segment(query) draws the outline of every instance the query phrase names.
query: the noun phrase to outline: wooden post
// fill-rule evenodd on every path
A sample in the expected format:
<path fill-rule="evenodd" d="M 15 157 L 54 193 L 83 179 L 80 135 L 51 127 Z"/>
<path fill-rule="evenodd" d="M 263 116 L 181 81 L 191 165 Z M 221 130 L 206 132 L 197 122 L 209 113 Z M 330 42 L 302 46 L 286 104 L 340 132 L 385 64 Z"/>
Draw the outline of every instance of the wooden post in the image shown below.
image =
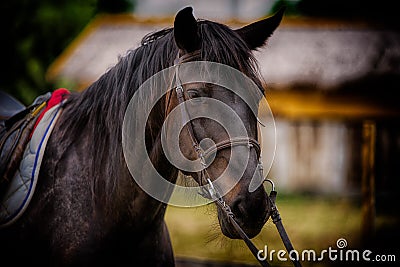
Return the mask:
<path fill-rule="evenodd" d="M 362 139 L 362 237 L 365 242 L 369 242 L 374 235 L 375 231 L 375 176 L 374 172 L 375 166 L 375 154 L 376 132 L 376 127 L 375 122 L 368 120 L 363 122 Z"/>

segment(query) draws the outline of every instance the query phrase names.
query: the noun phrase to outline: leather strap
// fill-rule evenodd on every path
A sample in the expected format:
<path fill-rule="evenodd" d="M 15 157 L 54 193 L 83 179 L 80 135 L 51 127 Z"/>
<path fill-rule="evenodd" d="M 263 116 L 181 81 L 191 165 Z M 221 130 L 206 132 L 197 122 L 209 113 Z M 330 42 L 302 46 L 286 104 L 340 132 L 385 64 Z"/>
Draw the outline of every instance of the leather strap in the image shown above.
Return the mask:
<path fill-rule="evenodd" d="M 267 261 L 258 258 L 258 249 L 235 220 L 234 215 L 229 206 L 225 202 L 213 185 L 210 179 L 210 177 L 205 166 L 205 159 L 214 153 L 230 147 L 245 145 L 256 150 L 258 158 L 260 158 L 261 150 L 260 145 L 257 140 L 247 137 L 236 137 L 221 141 L 204 151 L 203 152 L 195 136 L 191 120 L 185 105 L 185 94 L 184 89 L 179 79 L 179 64 L 189 61 L 200 56 L 200 51 L 198 50 L 191 53 L 178 57 L 175 61 L 175 78 L 176 86 L 175 90 L 177 95 L 178 103 L 183 105 L 181 109 L 183 122 L 188 122 L 185 126 L 191 139 L 193 148 L 204 165 L 204 169 L 198 173 L 199 181 L 200 186 L 204 183 L 209 184 L 209 191 L 205 191 L 202 195 L 207 198 L 215 197 L 215 202 L 226 214 L 234 228 L 246 244 L 251 252 L 263 267 L 269 267 L 270 265 Z M 289 253 L 294 250 L 294 249 L 285 230 L 281 221 L 281 218 L 275 204 L 276 195 L 276 191 L 273 189 L 268 197 L 272 205 L 271 216 L 276 227 L 286 248 Z M 296 267 L 301 267 L 300 262 L 295 260 L 293 263 Z M 169 100 L 167 104 L 169 106 Z"/>
<path fill-rule="evenodd" d="M 256 150 L 258 158 L 260 158 L 261 150 L 259 143 L 254 139 L 253 138 L 243 137 L 236 137 L 229 139 L 219 142 L 213 146 L 209 148 L 203 152 L 203 156 L 206 160 L 212 154 L 217 152 L 226 148 L 230 148 L 231 147 L 245 145 L 252 149 L 252 147 Z"/>
<path fill-rule="evenodd" d="M 247 137 L 236 137 L 221 141 L 216 144 L 212 147 L 204 151 L 200 147 L 198 142 L 196 139 L 191 121 L 189 117 L 188 111 L 186 110 L 184 89 L 180 81 L 179 76 L 179 65 L 182 63 L 187 62 L 196 58 L 200 56 L 200 50 L 196 50 L 196 51 L 189 53 L 177 58 L 175 61 L 176 66 L 175 69 L 175 80 L 177 85 L 175 90 L 177 95 L 178 103 L 182 105 L 181 112 L 182 110 L 182 118 L 183 122 L 190 122 L 186 124 L 187 130 L 192 142 L 192 145 L 200 158 L 204 159 L 213 153 L 217 152 L 221 150 L 235 146 L 247 145 L 250 148 L 255 148 L 259 159 L 261 153 L 261 149 L 259 143 L 255 139 Z"/>

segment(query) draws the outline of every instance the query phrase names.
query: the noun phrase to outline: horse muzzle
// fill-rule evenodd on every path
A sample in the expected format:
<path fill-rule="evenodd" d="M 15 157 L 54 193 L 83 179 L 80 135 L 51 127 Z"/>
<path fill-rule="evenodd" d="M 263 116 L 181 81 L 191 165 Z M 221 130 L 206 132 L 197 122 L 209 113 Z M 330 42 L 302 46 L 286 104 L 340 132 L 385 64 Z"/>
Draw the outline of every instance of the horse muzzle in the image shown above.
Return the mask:
<path fill-rule="evenodd" d="M 222 207 L 218 206 L 218 219 L 222 233 L 229 238 L 234 239 L 240 239 L 241 237 L 232 221 L 233 218 L 237 224 L 246 234 L 250 239 L 258 235 L 270 216 L 271 210 L 271 203 L 262 186 L 259 189 L 243 198 L 239 197 L 228 203 L 232 214 L 228 214 L 228 211 Z"/>

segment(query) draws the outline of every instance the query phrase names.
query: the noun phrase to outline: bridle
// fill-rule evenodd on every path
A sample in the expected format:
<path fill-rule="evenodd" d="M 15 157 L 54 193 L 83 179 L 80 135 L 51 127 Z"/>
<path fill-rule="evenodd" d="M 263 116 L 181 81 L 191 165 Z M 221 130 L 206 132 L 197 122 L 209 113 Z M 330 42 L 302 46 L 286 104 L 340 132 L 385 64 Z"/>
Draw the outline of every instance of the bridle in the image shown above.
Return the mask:
<path fill-rule="evenodd" d="M 265 257 L 260 257 L 260 252 L 236 221 L 235 216 L 230 207 L 226 203 L 218 191 L 211 182 L 210 176 L 207 171 L 206 159 L 211 155 L 219 151 L 236 146 L 245 146 L 256 151 L 259 160 L 258 169 L 263 176 L 263 170 L 261 160 L 261 148 L 259 142 L 253 138 L 247 136 L 243 137 L 234 137 L 219 142 L 204 151 L 197 140 L 190 117 L 185 105 L 185 91 L 179 77 L 179 68 L 181 64 L 200 58 L 200 49 L 196 51 L 179 56 L 179 54 L 174 62 L 175 70 L 174 77 L 171 82 L 171 88 L 175 81 L 176 86 L 175 91 L 177 96 L 178 104 L 183 106 L 181 108 L 182 122 L 189 122 L 185 125 L 192 143 L 192 146 L 203 167 L 197 174 L 199 185 L 204 189 L 200 194 L 204 197 L 210 199 L 214 199 L 216 204 L 224 211 L 237 232 L 246 244 L 252 253 L 262 266 L 270 266 Z M 277 193 L 273 182 L 269 179 L 264 179 L 264 182 L 269 182 L 272 187 L 270 194 L 268 195 L 271 211 L 270 215 L 273 221 L 276 226 L 289 255 L 294 249 L 281 221 L 281 218 L 275 203 Z M 297 267 L 301 266 L 300 262 L 296 259 L 292 259 L 293 264 Z M 170 94 L 167 104 L 167 109 L 169 104 L 171 95 Z M 203 187 L 204 183 L 208 187 Z"/>

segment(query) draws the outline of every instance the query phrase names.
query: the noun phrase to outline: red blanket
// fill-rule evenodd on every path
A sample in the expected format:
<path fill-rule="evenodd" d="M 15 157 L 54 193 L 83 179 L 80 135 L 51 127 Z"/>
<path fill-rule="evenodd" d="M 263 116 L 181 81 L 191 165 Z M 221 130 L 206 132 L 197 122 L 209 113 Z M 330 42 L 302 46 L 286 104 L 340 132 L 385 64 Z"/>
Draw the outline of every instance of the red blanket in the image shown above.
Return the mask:
<path fill-rule="evenodd" d="M 45 108 L 41 113 L 36 121 L 32 132 L 30 136 L 32 136 L 34 131 L 36 128 L 36 127 L 46 112 L 54 106 L 60 103 L 67 98 L 70 94 L 69 90 L 68 90 L 64 88 L 61 88 L 54 90 L 50 98 L 47 103 L 46 107 Z"/>

